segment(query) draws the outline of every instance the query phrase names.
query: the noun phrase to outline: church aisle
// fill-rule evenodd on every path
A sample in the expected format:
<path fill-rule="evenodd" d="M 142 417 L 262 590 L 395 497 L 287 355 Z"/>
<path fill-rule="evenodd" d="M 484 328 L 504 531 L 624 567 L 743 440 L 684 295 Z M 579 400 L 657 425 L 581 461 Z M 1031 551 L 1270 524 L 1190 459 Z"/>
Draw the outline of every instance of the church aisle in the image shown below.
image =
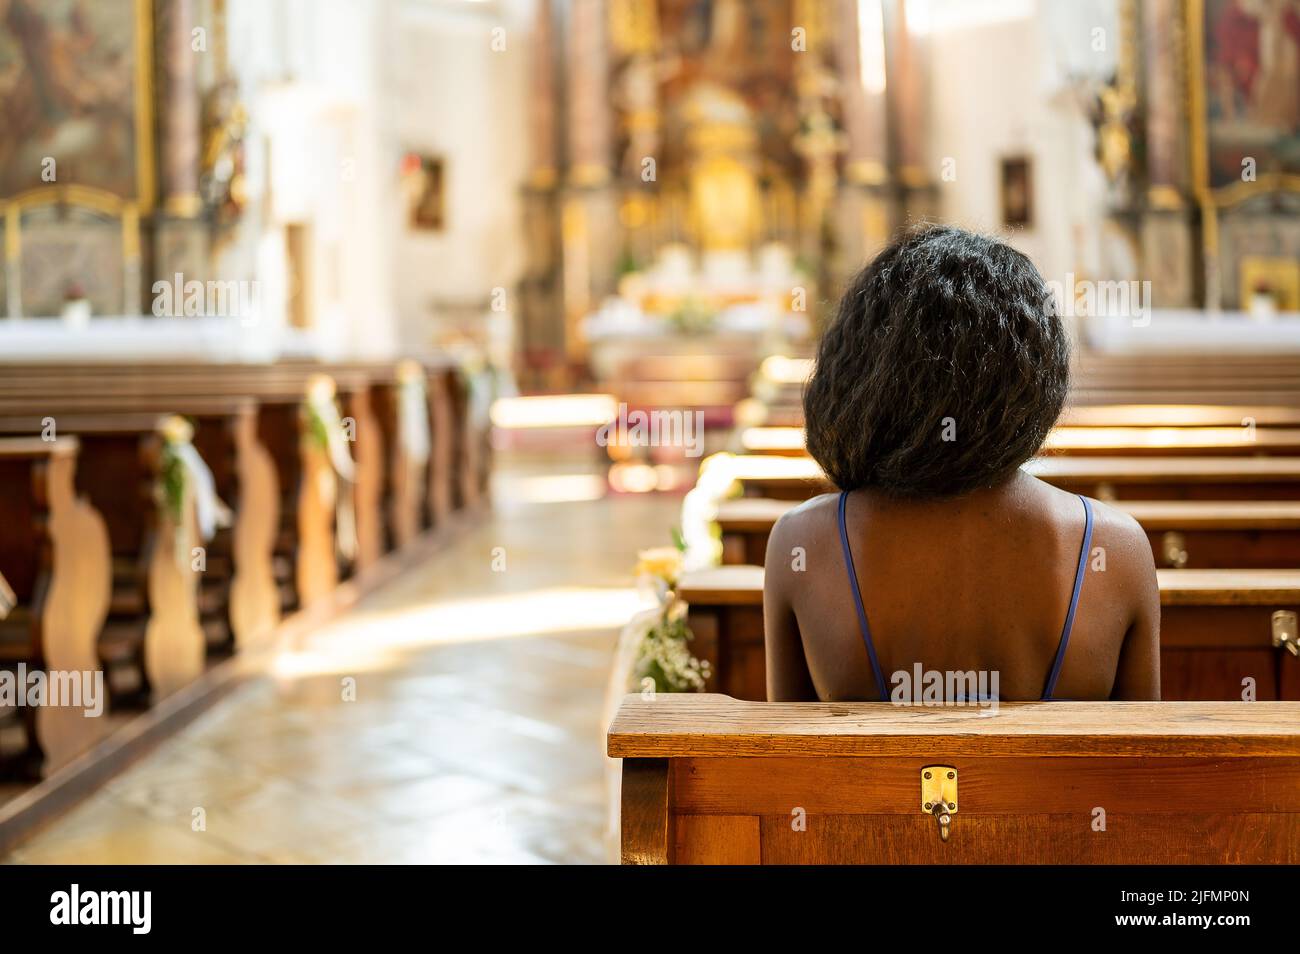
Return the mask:
<path fill-rule="evenodd" d="M 297 652 L 279 655 L 265 676 L 248 683 L 61 820 L 3 860 L 32 863 L 460 862 L 465 863 L 603 862 L 606 818 L 602 706 L 618 629 L 644 601 L 631 578 L 637 549 L 663 544 L 664 528 L 673 524 L 681 501 L 666 496 L 601 497 L 604 483 L 589 453 L 569 461 L 498 460 L 493 514 L 450 546 L 383 587 L 309 638 Z"/>

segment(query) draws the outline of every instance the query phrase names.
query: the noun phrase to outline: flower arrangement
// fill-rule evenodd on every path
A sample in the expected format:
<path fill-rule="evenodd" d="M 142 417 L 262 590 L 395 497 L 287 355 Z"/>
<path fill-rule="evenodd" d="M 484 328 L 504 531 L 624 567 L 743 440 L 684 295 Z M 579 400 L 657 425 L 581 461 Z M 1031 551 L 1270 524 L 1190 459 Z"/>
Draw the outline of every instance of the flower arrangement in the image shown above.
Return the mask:
<path fill-rule="evenodd" d="M 190 444 L 193 437 L 193 425 L 182 416 L 169 416 L 159 429 L 163 440 L 160 472 L 160 502 L 174 524 L 181 524 L 183 517 L 187 486 L 187 477 L 185 463 L 181 458 L 180 448 Z"/>
<path fill-rule="evenodd" d="M 193 445 L 194 425 L 184 417 L 172 414 L 160 424 L 158 433 L 162 439 L 160 471 L 156 494 L 159 506 L 170 520 L 174 535 L 173 542 L 174 556 L 178 566 L 186 566 L 190 559 L 190 532 L 187 527 L 186 508 L 192 499 L 198 532 L 203 541 L 211 541 L 218 528 L 231 526 L 232 515 L 228 507 L 218 496 L 213 475 Z"/>
<path fill-rule="evenodd" d="M 677 595 L 676 589 L 682 570 L 684 543 L 679 533 L 674 529 L 674 546 L 641 550 L 636 568 L 638 578 L 652 584 L 658 601 L 658 607 L 636 617 L 630 625 L 639 631 L 639 641 L 631 679 L 636 687 L 644 687 L 650 679 L 656 691 L 675 692 L 702 691 L 710 674 L 710 664 L 692 655 L 686 643 L 694 637 L 686 623 L 687 606 Z"/>
<path fill-rule="evenodd" d="M 308 382 L 302 407 L 307 419 L 309 439 L 320 449 L 325 452 L 331 465 L 339 477 L 352 482 L 355 478 L 354 462 L 347 447 L 348 440 L 336 400 L 336 385 L 332 378 L 323 374 L 313 374 Z"/>

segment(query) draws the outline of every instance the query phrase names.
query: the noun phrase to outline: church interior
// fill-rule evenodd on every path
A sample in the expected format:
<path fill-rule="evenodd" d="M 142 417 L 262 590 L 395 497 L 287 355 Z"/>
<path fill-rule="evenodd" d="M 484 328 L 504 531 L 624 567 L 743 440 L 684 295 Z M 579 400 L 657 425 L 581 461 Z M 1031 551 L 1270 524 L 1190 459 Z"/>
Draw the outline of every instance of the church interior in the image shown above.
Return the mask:
<path fill-rule="evenodd" d="M 1300 864 L 1300 1 L 1252 0 L 0 0 L 0 862 L 13 865 Z M 834 485 L 805 435 L 805 387 L 846 287 L 901 235 L 930 223 L 993 237 L 1036 267 L 1072 346 L 1064 411 L 1024 473 L 1123 512 L 1149 543 L 1159 601 L 1158 691 L 1148 700 L 1004 701 L 989 719 L 945 702 L 772 701 L 764 580 L 785 516 Z"/>

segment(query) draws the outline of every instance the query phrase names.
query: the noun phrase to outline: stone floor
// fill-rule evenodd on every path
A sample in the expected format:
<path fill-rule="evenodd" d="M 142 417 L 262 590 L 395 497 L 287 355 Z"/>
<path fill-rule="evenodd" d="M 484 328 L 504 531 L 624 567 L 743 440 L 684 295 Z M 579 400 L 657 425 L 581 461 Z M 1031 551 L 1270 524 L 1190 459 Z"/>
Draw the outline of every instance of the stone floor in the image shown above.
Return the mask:
<path fill-rule="evenodd" d="M 247 684 L 60 821 L 19 847 L 5 861 L 39 863 L 460 862 L 479 863 L 597 863 L 607 861 L 602 709 L 618 627 L 645 601 L 630 576 L 637 549 L 665 543 L 680 502 L 667 496 L 605 496 L 592 454 L 566 461 L 502 461 L 491 516 L 451 546 L 382 588 L 292 651 L 275 658 L 266 676 Z"/>

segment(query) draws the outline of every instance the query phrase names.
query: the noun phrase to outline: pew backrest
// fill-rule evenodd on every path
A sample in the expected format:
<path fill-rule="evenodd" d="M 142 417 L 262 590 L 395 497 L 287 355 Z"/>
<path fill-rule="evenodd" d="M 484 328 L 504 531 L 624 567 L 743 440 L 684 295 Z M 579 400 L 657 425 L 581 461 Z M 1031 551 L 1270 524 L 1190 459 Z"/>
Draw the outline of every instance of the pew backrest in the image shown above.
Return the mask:
<path fill-rule="evenodd" d="M 838 703 L 768 704 L 705 694 L 660 694 L 651 699 L 626 696 L 608 732 L 607 755 L 622 759 L 621 855 L 628 864 L 1296 863 L 1300 851 L 1300 703 L 1004 703 L 995 710 Z M 946 814 L 949 834 L 943 838 L 940 814 Z"/>
<path fill-rule="evenodd" d="M 1163 698 L 1217 700 L 1245 698 L 1300 700 L 1300 646 L 1296 646 L 1296 618 L 1300 611 L 1300 570 L 1180 570 L 1157 570 L 1161 602 L 1161 661 Z M 763 567 L 752 565 L 728 565 L 685 573 L 679 581 L 677 593 L 688 605 L 688 622 L 694 634 L 691 650 L 712 665 L 708 687 L 742 699 L 759 700 L 767 697 L 763 613 Z"/>

